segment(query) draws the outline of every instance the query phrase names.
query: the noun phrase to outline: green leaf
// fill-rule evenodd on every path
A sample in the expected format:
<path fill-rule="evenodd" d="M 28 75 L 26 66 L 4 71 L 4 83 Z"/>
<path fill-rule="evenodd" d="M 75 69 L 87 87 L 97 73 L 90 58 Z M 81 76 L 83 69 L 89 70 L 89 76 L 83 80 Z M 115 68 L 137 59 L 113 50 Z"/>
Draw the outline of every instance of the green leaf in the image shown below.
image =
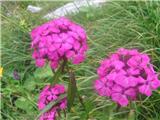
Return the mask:
<path fill-rule="evenodd" d="M 68 105 L 67 103 L 68 107 L 69 112 L 70 110 L 73 105 L 77 90 L 76 82 L 75 77 L 73 72 L 69 72 L 70 79 L 68 85 L 68 90 L 67 97 Z"/>
<path fill-rule="evenodd" d="M 38 120 L 39 117 L 43 114 L 49 110 L 55 105 L 60 102 L 60 101 L 66 97 L 66 94 L 61 94 L 63 95 L 60 95 L 58 99 L 54 101 L 51 101 L 40 113 L 37 117 L 36 120 Z"/>
<path fill-rule="evenodd" d="M 24 88 L 25 88 L 30 91 L 33 91 L 35 89 L 36 85 L 36 83 L 32 77 L 30 77 L 26 80 L 25 80 L 24 84 Z"/>
<path fill-rule="evenodd" d="M 16 107 L 17 107 L 27 112 L 28 112 L 32 111 L 33 107 L 31 103 L 26 99 L 23 97 L 18 98 L 15 102 Z"/>
<path fill-rule="evenodd" d="M 49 65 L 44 66 L 46 67 L 41 68 L 37 68 L 35 72 L 34 73 L 35 78 L 42 78 L 40 79 L 48 77 L 52 77 L 53 75 L 52 71 Z"/>

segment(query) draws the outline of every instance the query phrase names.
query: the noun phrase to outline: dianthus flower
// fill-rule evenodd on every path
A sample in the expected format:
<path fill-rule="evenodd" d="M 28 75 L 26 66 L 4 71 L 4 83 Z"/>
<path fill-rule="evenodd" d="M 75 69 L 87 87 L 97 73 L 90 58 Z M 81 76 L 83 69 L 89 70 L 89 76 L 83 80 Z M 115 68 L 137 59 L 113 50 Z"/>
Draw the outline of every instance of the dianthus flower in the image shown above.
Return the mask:
<path fill-rule="evenodd" d="M 86 33 L 84 29 L 79 25 L 73 22 L 66 18 L 62 17 L 48 22 L 44 24 L 33 29 L 31 33 L 32 42 L 31 44 L 31 48 L 34 50 L 32 55 L 33 59 L 35 59 L 37 68 L 38 67 L 43 67 L 45 64 L 46 60 L 50 62 L 50 65 L 52 69 L 56 69 L 58 66 L 60 61 L 65 58 L 66 59 L 71 60 L 73 64 L 78 64 L 84 61 L 85 57 L 85 53 L 87 50 Z"/>
<path fill-rule="evenodd" d="M 46 106 L 47 105 L 52 101 L 54 101 L 58 99 L 60 95 L 65 93 L 66 91 L 65 92 L 65 87 L 63 85 L 57 84 L 53 86 L 48 85 L 41 91 L 38 102 L 38 106 L 39 110 L 43 110 Z M 48 111 L 40 116 L 40 120 L 55 120 L 57 113 L 57 111 L 66 109 L 67 105 L 67 99 L 65 98 L 61 100 L 58 104 L 53 107 Z"/>
<path fill-rule="evenodd" d="M 120 105 L 123 106 L 127 106 L 129 103 L 129 101 L 136 100 L 138 94 L 143 94 L 147 96 L 151 96 L 153 90 L 156 90 L 159 86 L 160 88 L 160 80 L 158 80 L 158 76 L 155 71 L 154 72 L 153 66 L 150 62 L 150 58 L 147 54 L 139 53 L 136 49 L 130 50 L 125 49 L 121 47 L 118 51 L 102 61 L 100 66 L 97 70 L 98 76 L 99 78 L 95 82 L 94 86 L 97 92 L 100 96 L 105 96 L 109 97 L 114 101 Z"/>

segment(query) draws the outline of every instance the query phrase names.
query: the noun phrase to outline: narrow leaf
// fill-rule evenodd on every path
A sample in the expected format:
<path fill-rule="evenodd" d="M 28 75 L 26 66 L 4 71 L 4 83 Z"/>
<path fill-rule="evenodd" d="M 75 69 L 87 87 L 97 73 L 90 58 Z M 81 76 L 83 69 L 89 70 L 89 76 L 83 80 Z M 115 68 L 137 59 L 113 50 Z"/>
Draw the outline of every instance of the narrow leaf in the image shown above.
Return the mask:
<path fill-rule="evenodd" d="M 68 102 L 67 106 L 68 104 L 68 109 L 70 112 L 70 110 L 72 106 L 73 105 L 77 90 L 75 76 L 73 72 L 71 70 L 69 73 L 70 81 L 69 79 L 68 89 L 67 98 Z"/>
<path fill-rule="evenodd" d="M 66 94 L 61 94 L 63 95 L 60 95 L 58 99 L 54 101 L 52 101 L 47 105 L 46 106 L 40 113 L 37 117 L 36 120 L 38 120 L 39 117 L 43 114 L 49 110 L 54 106 L 60 102 L 60 101 L 66 97 Z"/>

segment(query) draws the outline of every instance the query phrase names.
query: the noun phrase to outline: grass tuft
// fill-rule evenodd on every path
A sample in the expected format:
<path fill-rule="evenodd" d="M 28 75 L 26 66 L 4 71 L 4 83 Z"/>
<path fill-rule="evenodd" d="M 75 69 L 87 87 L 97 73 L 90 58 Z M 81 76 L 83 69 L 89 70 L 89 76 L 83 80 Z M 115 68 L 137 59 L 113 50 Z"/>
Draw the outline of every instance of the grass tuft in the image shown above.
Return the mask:
<path fill-rule="evenodd" d="M 117 2 L 108 2 L 100 8 L 94 8 L 90 7 L 81 9 L 81 12 L 76 15 L 69 15 L 68 17 L 80 24 L 86 29 L 88 36 L 89 51 L 87 53 L 87 58 L 85 62 L 77 66 L 71 65 L 75 72 L 78 85 L 78 89 L 84 100 L 87 111 L 86 113 L 77 99 L 73 108 L 72 108 L 70 113 L 67 113 L 67 120 L 119 120 L 123 120 L 125 119 L 117 116 L 122 115 L 126 111 L 113 113 L 112 109 L 116 106 L 108 99 L 98 96 L 93 89 L 93 81 L 97 79 L 96 70 L 101 60 L 117 50 L 119 47 L 132 48 L 136 48 L 140 51 L 149 54 L 152 59 L 152 62 L 156 71 L 160 71 L 160 1 L 139 1 Z M 2 2 L 1 14 L 2 22 L 1 20 L 2 28 L 2 67 L 4 67 L 4 74 L 1 82 L 2 88 L 1 92 L 2 94 L 1 111 L 2 119 L 13 120 L 31 120 L 35 119 L 39 112 L 37 109 L 37 102 L 39 91 L 51 78 L 49 71 L 41 71 L 35 67 L 34 62 L 31 57 L 30 41 L 31 41 L 29 34 L 32 28 L 47 21 L 41 17 L 53 9 L 66 3 L 67 2 L 40 2 L 36 1 L 32 2 L 19 2 L 9 1 L 7 2 Z M 136 120 L 160 120 L 160 90 L 153 92 L 152 97 L 146 98 L 147 97 L 142 98 L 144 102 L 138 103 L 138 102 L 133 105 L 136 111 Z M 41 6 L 45 7 L 41 13 L 33 14 L 27 11 L 26 12 L 26 7 L 30 4 Z M 13 77 L 13 72 L 16 68 L 20 76 L 20 80 L 15 80 Z M 61 77 L 61 81 L 66 80 L 66 75 Z M 46 73 L 43 77 L 41 73 Z M 63 114 L 61 119 L 64 119 Z"/>

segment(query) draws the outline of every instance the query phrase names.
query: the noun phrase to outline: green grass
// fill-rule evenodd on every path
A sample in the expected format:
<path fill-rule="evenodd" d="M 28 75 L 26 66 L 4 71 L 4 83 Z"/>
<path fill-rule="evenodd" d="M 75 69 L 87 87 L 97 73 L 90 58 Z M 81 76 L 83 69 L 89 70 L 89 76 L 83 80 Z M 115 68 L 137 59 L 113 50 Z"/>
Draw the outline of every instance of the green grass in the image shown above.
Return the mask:
<path fill-rule="evenodd" d="M 85 27 L 88 35 L 88 39 L 89 49 L 87 53 L 87 58 L 85 62 L 79 65 L 70 65 L 75 71 L 79 91 L 82 96 L 86 107 L 86 112 L 83 108 L 77 98 L 70 113 L 67 111 L 67 120 L 115 120 L 123 120 L 127 119 L 124 113 L 129 110 L 127 108 L 115 113 L 116 112 L 111 111 L 115 108 L 115 104 L 108 99 L 98 96 L 93 89 L 93 81 L 97 78 L 96 69 L 99 65 L 99 62 L 104 58 L 114 52 L 120 47 L 131 48 L 136 48 L 140 51 L 149 54 L 152 59 L 152 64 L 153 62 L 156 72 L 160 71 L 160 2 L 156 1 L 140 2 L 128 2 L 108 2 L 100 8 L 83 8 L 79 14 L 67 16 L 71 19 Z M 3 77 L 1 83 L 2 88 L 1 92 L 2 94 L 1 111 L 2 119 L 11 120 L 31 120 L 35 119 L 39 112 L 36 105 L 40 89 L 52 79 L 52 74 L 47 67 L 47 69 L 40 69 L 35 67 L 34 62 L 31 57 L 30 42 L 29 32 L 34 27 L 43 23 L 48 20 L 41 19 L 43 15 L 50 11 L 52 7 L 56 8 L 65 2 L 3 2 L 1 14 L 2 22 L 2 66 L 4 69 Z M 152 97 L 142 98 L 142 102 L 133 103 L 136 113 L 136 120 L 160 120 L 160 90 L 153 93 Z M 26 11 L 26 6 L 29 4 L 44 6 L 45 10 L 37 14 L 32 14 Z M 17 69 L 21 77 L 19 81 L 13 79 L 13 73 L 14 69 Z M 61 78 L 61 82 L 65 82 L 67 85 L 67 75 L 63 75 Z M 6 12 L 10 12 L 11 16 L 7 16 Z M 62 114 L 62 120 L 64 119 Z"/>

